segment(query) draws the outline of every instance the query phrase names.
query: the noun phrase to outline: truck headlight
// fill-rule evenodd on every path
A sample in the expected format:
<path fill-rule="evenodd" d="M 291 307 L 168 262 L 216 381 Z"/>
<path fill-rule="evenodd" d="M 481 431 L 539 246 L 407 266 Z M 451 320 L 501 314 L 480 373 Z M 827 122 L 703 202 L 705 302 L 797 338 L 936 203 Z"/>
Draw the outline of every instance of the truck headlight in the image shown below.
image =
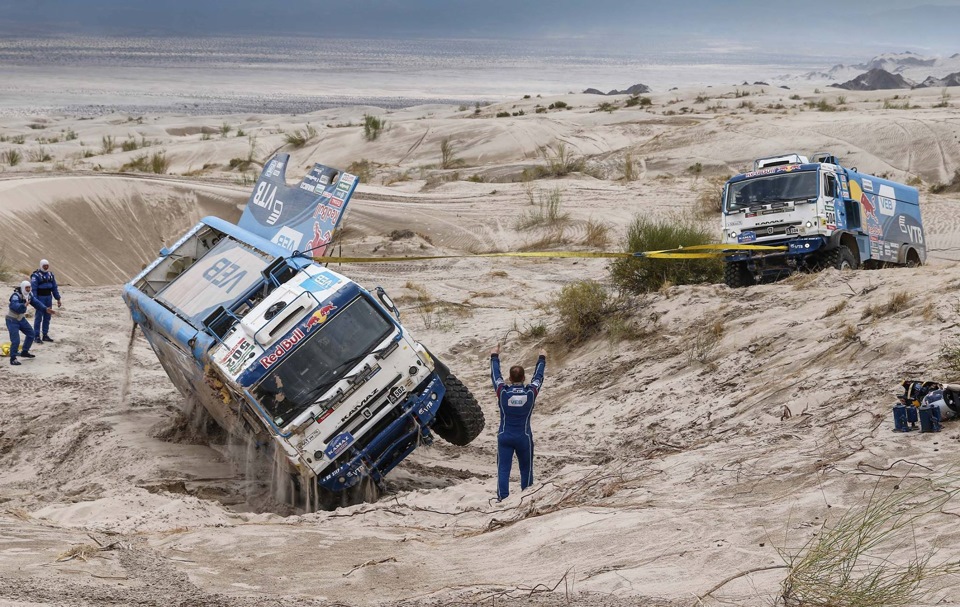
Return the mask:
<path fill-rule="evenodd" d="M 807 228 L 812 228 L 814 224 L 810 221 L 808 221 L 810 220 L 806 221 L 805 226 Z"/>
<path fill-rule="evenodd" d="M 728 236 L 731 238 L 735 238 L 739 235 L 738 234 L 736 230 L 731 230 L 728 232 Z"/>

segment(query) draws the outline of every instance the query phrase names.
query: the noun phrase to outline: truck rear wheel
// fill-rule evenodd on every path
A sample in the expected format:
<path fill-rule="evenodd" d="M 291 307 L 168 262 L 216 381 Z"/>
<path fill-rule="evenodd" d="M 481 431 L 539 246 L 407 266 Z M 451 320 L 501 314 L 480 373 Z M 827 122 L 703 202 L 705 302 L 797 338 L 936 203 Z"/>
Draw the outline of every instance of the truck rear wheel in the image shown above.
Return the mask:
<path fill-rule="evenodd" d="M 724 276 L 725 284 L 731 288 L 739 288 L 754 285 L 756 281 L 754 276 L 747 266 L 747 261 L 734 262 L 726 263 L 724 267 Z"/>
<path fill-rule="evenodd" d="M 439 436 L 449 443 L 459 446 L 465 446 L 474 440 L 484 428 L 485 422 L 483 411 L 476 399 L 463 383 L 450 373 L 444 380 L 446 391 L 431 429 Z"/>
<path fill-rule="evenodd" d="M 831 267 L 840 270 L 852 270 L 857 268 L 858 264 L 853 254 L 846 245 L 841 245 L 836 248 L 829 251 L 824 255 L 824 268 Z"/>

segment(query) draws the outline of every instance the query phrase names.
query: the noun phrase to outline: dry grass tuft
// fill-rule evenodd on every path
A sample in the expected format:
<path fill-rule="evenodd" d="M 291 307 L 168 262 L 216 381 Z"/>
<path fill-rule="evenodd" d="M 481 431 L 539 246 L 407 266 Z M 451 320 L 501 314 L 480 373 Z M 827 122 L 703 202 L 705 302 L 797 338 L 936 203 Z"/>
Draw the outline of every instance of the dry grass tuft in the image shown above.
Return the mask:
<path fill-rule="evenodd" d="M 720 214 L 722 210 L 722 200 L 723 188 L 726 182 L 729 178 L 729 175 L 717 175 L 702 182 L 697 194 L 696 205 L 696 214 L 701 217 L 707 218 L 716 216 Z"/>
<path fill-rule="evenodd" d="M 887 301 L 881 304 L 871 305 L 864 309 L 861 319 L 866 319 L 872 317 L 876 319 L 882 318 L 902 311 L 906 309 L 910 306 L 912 299 L 912 294 L 906 291 L 899 291 L 892 294 Z"/>
<path fill-rule="evenodd" d="M 724 322 L 722 318 L 708 319 L 704 318 L 695 324 L 692 334 L 686 344 L 685 355 L 689 363 L 697 362 L 704 364 L 711 362 L 725 332 Z"/>
<path fill-rule="evenodd" d="M 841 328 L 840 335 L 843 341 L 852 343 L 861 341 L 859 334 L 859 329 L 854 325 L 846 324 Z"/>
<path fill-rule="evenodd" d="M 563 225 L 554 227 L 554 229 L 546 233 L 538 239 L 527 243 L 519 247 L 519 251 L 524 252 L 545 250 L 553 247 L 570 244 L 571 241 L 565 235 L 565 230 Z"/>
<path fill-rule="evenodd" d="M 537 191 L 537 200 L 535 200 L 533 191 L 528 192 L 529 201 L 537 207 L 519 216 L 515 226 L 518 231 L 541 226 L 552 226 L 567 222 L 570 214 L 562 211 L 562 192 L 558 187 L 545 194 L 541 191 Z"/>
<path fill-rule="evenodd" d="M 89 559 L 99 555 L 97 554 L 102 550 L 100 547 L 89 544 L 81 544 L 79 545 L 75 545 L 66 551 L 58 555 L 57 562 L 62 562 L 77 559 L 85 562 Z"/>
<path fill-rule="evenodd" d="M 587 220 L 586 229 L 586 233 L 583 240 L 584 245 L 600 249 L 606 248 L 610 241 L 609 234 L 610 230 L 610 226 L 603 222 L 592 219 Z"/>
<path fill-rule="evenodd" d="M 904 480 L 883 495 L 876 485 L 863 506 L 850 509 L 831 525 L 824 524 L 818 532 L 797 551 L 778 550 L 790 570 L 781 587 L 781 599 L 786 607 L 833 607 L 837 606 L 888 607 L 920 604 L 928 593 L 923 588 L 924 582 L 960 572 L 960 563 L 933 563 L 936 548 L 923 549 L 916 544 L 915 529 L 935 524 L 932 519 L 956 493 L 957 488 L 927 487 L 926 480 L 908 488 Z"/>
<path fill-rule="evenodd" d="M 835 315 L 840 312 L 844 310 L 848 305 L 848 300 L 842 299 L 836 304 L 827 309 L 822 318 L 826 318 Z"/>
<path fill-rule="evenodd" d="M 798 272 L 784 280 L 784 284 L 792 284 L 795 291 L 796 290 L 804 290 L 813 286 L 816 284 L 818 278 L 818 274 L 812 273 L 802 273 Z"/>

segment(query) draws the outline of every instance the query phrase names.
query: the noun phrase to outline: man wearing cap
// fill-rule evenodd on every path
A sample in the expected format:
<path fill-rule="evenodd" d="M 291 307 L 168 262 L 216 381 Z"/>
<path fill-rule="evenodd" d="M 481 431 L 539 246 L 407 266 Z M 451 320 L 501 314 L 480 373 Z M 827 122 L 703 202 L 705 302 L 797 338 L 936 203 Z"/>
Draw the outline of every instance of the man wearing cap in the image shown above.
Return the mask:
<path fill-rule="evenodd" d="M 50 270 L 50 265 L 47 259 L 41 259 L 39 268 L 33 272 L 30 280 L 34 295 L 43 305 L 41 309 L 38 306 L 33 328 L 36 339 L 39 344 L 43 341 L 50 342 L 54 341 L 49 335 L 49 327 L 51 315 L 47 310 L 52 310 L 52 303 L 55 298 L 58 308 L 63 306 L 54 274 Z"/>
<path fill-rule="evenodd" d="M 34 330 L 26 319 L 26 315 L 29 305 L 33 305 L 37 310 L 44 309 L 42 303 L 33 295 L 30 281 L 23 281 L 19 287 L 15 288 L 9 300 L 9 307 L 5 318 L 11 341 L 10 358 L 10 365 L 18 365 L 22 364 L 17 360 L 18 355 L 24 358 L 32 358 L 36 357 L 29 350 L 34 341 Z M 24 332 L 25 338 L 22 352 L 19 351 L 20 341 L 20 332 Z"/>

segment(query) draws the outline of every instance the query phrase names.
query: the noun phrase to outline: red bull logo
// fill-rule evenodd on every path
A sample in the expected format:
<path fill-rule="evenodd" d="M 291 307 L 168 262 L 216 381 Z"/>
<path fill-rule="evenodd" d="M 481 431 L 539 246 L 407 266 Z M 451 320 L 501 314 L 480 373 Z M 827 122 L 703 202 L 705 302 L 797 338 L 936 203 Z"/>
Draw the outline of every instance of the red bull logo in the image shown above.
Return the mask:
<path fill-rule="evenodd" d="M 317 204 L 317 205 L 313 214 L 313 218 L 318 218 L 322 221 L 330 220 L 335 222 L 340 214 L 340 210 L 326 205 L 323 201 Z"/>
<path fill-rule="evenodd" d="M 328 317 L 337 308 L 334 304 L 329 303 L 313 313 L 307 321 L 304 329 L 309 332 L 315 327 L 322 325 L 326 321 Z"/>
<path fill-rule="evenodd" d="M 289 337 L 280 341 L 272 352 L 262 357 L 259 362 L 264 369 L 268 369 L 280 359 L 305 337 L 305 333 L 298 327 Z"/>

